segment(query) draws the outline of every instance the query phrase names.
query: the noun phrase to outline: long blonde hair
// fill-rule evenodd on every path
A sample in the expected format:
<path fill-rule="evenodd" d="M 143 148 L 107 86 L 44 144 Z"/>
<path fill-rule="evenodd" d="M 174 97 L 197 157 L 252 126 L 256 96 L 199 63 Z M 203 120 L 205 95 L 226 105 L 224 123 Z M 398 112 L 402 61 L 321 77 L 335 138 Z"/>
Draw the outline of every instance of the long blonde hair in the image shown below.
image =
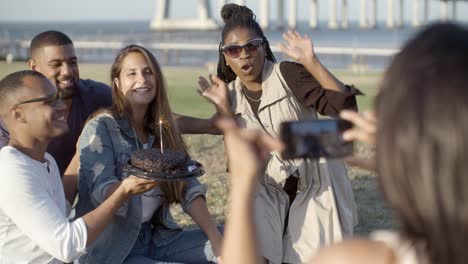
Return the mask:
<path fill-rule="evenodd" d="M 121 50 L 117 56 L 111 68 L 111 83 L 113 102 L 111 109 L 112 115 L 116 117 L 122 117 L 130 119 L 132 112 L 131 106 L 125 100 L 123 93 L 116 85 L 115 78 L 119 78 L 122 67 L 122 63 L 126 56 L 132 53 L 139 53 L 145 57 L 152 70 L 155 81 L 157 91 L 154 99 L 149 105 L 145 118 L 146 130 L 159 138 L 161 137 L 159 130 L 159 119 L 162 118 L 164 124 L 162 129 L 163 143 L 169 149 L 180 151 L 188 155 L 187 149 L 173 118 L 167 95 L 166 83 L 159 64 L 151 52 L 140 46 L 136 45 L 129 45 Z M 168 203 L 180 203 L 183 198 L 183 191 L 185 183 L 182 181 L 176 181 L 174 182 L 164 182 L 161 187 L 166 197 Z"/>

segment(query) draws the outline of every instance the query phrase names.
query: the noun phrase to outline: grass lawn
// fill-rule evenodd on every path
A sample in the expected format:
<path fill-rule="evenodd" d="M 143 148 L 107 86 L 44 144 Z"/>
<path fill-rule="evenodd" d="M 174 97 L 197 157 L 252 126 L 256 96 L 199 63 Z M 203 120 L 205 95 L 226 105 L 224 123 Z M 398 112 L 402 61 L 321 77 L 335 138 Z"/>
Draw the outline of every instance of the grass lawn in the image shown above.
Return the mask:
<path fill-rule="evenodd" d="M 221 136 L 193 135 L 184 136 L 192 157 L 205 165 L 206 173 L 200 180 L 208 186 L 207 202 L 210 210 L 218 222 L 223 223 L 225 219 L 226 209 L 226 196 L 229 187 L 226 167 L 223 141 Z M 355 228 L 357 234 L 366 234 L 376 229 L 389 228 L 394 226 L 390 212 L 383 203 L 376 186 L 375 175 L 351 167 L 349 173 L 355 195 L 359 217 L 359 225 Z M 208 70 L 203 67 L 196 68 L 176 67 L 163 67 L 169 89 L 169 96 L 173 111 L 182 114 L 199 117 L 210 117 L 214 112 L 214 107 L 204 99 L 200 97 L 196 91 L 198 75 L 208 75 Z M 365 110 L 370 108 L 377 89 L 378 83 L 381 77 L 382 73 L 372 73 L 358 74 L 347 71 L 334 71 L 337 77 L 345 83 L 354 85 L 366 95 L 358 97 L 359 109 Z M 80 76 L 85 79 L 87 78 L 109 83 L 109 77 L 110 65 L 104 64 L 80 64 Z M 9 73 L 27 68 L 26 62 L 19 62 L 11 64 L 0 62 L 0 79 Z M 175 218 L 181 225 L 188 226 L 194 225 L 191 219 L 181 212 L 180 207 L 175 206 L 173 210 Z M 363 146 L 358 145 L 355 152 L 359 155 L 370 156 L 370 150 Z"/>
<path fill-rule="evenodd" d="M 169 89 L 169 97 L 173 111 L 183 114 L 201 117 L 209 117 L 214 111 L 214 107 L 201 97 L 196 93 L 198 76 L 202 75 L 207 76 L 208 72 L 207 68 L 201 67 L 197 68 L 193 67 L 163 67 L 163 69 Z M 373 97 L 376 93 L 376 87 L 381 75 L 380 73 L 371 73 L 359 74 L 348 71 L 336 71 L 335 73 L 339 79 L 348 84 L 353 84 L 358 88 L 365 93 L 365 96 L 359 96 L 358 100 L 360 110 L 370 109 Z M 103 82 L 109 84 L 110 64 L 80 64 L 80 76 L 84 79 L 91 79 Z M 16 62 L 12 64 L 7 64 L 4 62 L 0 62 L 0 79 L 12 72 L 28 68 L 26 62 Z"/>

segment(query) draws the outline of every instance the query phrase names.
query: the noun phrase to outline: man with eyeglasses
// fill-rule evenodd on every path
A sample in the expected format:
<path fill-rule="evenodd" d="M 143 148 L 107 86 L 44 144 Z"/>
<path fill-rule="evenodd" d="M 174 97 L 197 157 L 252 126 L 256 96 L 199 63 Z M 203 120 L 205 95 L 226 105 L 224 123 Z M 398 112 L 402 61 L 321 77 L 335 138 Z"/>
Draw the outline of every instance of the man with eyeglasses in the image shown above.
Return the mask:
<path fill-rule="evenodd" d="M 0 263 L 50 263 L 55 264 L 74 261 L 86 251 L 86 247 L 91 244 L 114 218 L 115 213 L 131 196 L 143 193 L 157 186 L 158 182 L 130 176 L 123 180 L 114 193 L 96 209 L 71 222 L 67 218 L 65 195 L 57 165 L 54 159 L 46 150 L 51 140 L 64 134 L 69 130 L 66 119 L 66 105 L 60 100 L 58 90 L 45 76 L 38 72 L 27 70 L 10 74 L 0 81 L 0 116 L 10 132 L 9 144 L 0 150 L 0 167 L 2 171 L 2 182 L 0 186 Z"/>
<path fill-rule="evenodd" d="M 29 69 L 40 72 L 48 78 L 58 89 L 60 96 L 66 107 L 64 116 L 70 128 L 69 132 L 60 137 L 53 139 L 47 150 L 56 160 L 59 167 L 60 173 L 62 175 L 72 159 L 76 150 L 76 143 L 85 122 L 91 114 L 99 108 L 110 107 L 112 102 L 111 91 L 109 87 L 102 83 L 91 80 L 84 80 L 79 77 L 78 58 L 76 57 L 73 43 L 70 38 L 61 32 L 55 31 L 47 31 L 39 34 L 31 41 L 30 49 L 31 57 L 28 63 Z M 4 125 L 0 121 L 0 148 L 8 144 L 9 134 Z"/>

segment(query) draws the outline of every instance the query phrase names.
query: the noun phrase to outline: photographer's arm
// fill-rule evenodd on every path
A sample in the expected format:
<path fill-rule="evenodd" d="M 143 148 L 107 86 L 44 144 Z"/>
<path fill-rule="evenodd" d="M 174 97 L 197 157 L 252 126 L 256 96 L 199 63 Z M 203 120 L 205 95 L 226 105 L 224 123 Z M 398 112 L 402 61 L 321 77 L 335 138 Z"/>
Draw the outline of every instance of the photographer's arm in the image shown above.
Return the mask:
<path fill-rule="evenodd" d="M 226 144 L 226 150 L 228 154 L 228 163 L 230 170 L 230 177 L 231 187 L 229 197 L 229 214 L 226 222 L 223 245 L 222 246 L 222 264 L 237 263 L 264 263 L 264 259 L 260 255 L 254 219 L 254 203 L 255 191 L 259 176 L 262 172 L 270 152 L 275 150 L 279 151 L 283 148 L 282 143 L 259 130 L 238 129 L 233 119 L 221 119 L 217 124 L 219 128 L 223 131 Z"/>

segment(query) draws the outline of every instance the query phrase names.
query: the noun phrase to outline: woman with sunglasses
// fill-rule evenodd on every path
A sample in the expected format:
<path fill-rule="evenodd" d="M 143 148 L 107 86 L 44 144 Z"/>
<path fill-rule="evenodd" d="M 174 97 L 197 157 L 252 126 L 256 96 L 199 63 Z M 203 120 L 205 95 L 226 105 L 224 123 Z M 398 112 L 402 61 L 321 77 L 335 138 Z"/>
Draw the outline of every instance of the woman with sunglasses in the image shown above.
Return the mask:
<path fill-rule="evenodd" d="M 328 116 L 336 117 L 342 109 L 357 109 L 355 95 L 360 92 L 353 87 L 345 86 L 330 73 L 320 62 L 314 53 L 311 40 L 294 32 L 283 34 L 288 46 L 281 46 L 282 51 L 300 63 L 288 62 L 277 63 L 268 43 L 250 8 L 233 4 L 226 4 L 220 12 L 225 23 L 219 50 L 219 59 L 216 77 L 209 82 L 201 76 L 199 80 L 200 89 L 199 93 L 215 104 L 219 111 L 234 116 L 239 126 L 243 127 L 263 129 L 273 136 L 278 136 L 279 126 L 282 121 L 309 118 L 318 118 L 317 113 Z M 353 228 L 357 221 L 353 194 L 344 163 L 338 160 L 317 159 L 291 160 L 282 160 L 279 153 L 272 152 L 256 193 L 255 204 L 255 215 L 263 258 L 272 263 L 296 263 L 303 262 L 320 247 L 340 240 L 353 234 Z"/>

